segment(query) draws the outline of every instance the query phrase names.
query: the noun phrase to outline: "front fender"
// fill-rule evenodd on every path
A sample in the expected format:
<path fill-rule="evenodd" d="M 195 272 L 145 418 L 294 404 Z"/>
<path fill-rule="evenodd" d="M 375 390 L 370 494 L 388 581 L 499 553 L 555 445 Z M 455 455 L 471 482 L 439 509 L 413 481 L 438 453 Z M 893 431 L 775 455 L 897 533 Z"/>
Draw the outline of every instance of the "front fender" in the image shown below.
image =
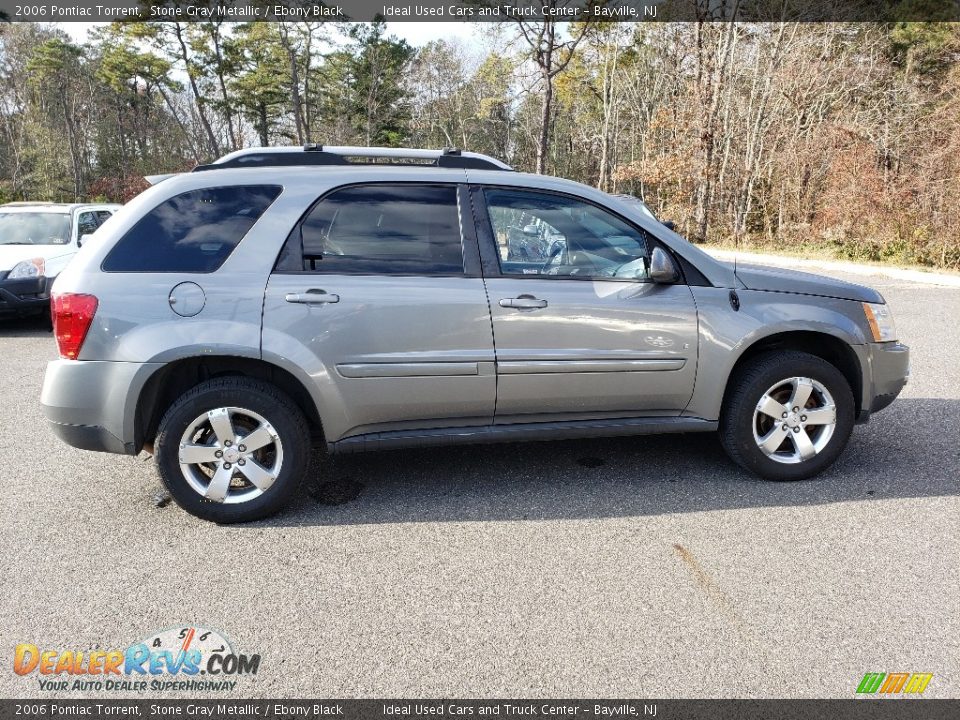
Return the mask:
<path fill-rule="evenodd" d="M 684 414 L 711 420 L 719 419 L 725 389 L 734 366 L 750 348 L 767 338 L 784 333 L 796 332 L 817 333 L 835 338 L 849 346 L 862 365 L 862 353 L 857 350 L 869 341 L 869 330 L 860 303 L 847 300 L 786 293 L 744 290 L 738 290 L 739 310 L 734 310 L 728 289 L 693 287 L 693 292 L 697 302 L 699 319 L 699 360 L 694 392 Z"/>

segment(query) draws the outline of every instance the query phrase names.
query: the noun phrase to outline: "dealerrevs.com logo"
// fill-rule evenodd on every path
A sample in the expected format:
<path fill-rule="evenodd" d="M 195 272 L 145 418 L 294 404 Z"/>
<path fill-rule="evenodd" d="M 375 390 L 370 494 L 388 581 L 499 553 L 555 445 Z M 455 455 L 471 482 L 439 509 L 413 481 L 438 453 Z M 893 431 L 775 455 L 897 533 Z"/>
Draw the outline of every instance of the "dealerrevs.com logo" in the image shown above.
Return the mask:
<path fill-rule="evenodd" d="M 912 673 L 900 672 L 888 673 L 878 672 L 876 673 L 866 673 L 857 688 L 856 694 L 868 694 L 895 695 L 899 694 L 912 695 L 920 695 L 925 691 L 933 676 L 933 673 Z"/>
<path fill-rule="evenodd" d="M 190 626 L 177 626 L 154 634 L 123 649 L 94 650 L 50 649 L 29 643 L 20 643 L 14 649 L 13 670 L 18 676 L 36 677 L 41 691 L 97 691 L 120 692 L 169 691 L 232 691 L 236 689 L 239 677 L 257 675 L 261 655 L 236 653 L 227 637 L 218 631 Z"/>

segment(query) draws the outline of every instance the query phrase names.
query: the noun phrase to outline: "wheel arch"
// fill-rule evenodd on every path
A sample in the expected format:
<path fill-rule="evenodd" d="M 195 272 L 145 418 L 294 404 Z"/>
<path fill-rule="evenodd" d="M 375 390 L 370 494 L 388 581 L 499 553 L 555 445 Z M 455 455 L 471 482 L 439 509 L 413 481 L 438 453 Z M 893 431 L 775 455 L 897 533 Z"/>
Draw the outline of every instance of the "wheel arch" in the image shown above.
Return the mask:
<path fill-rule="evenodd" d="M 847 380 L 854 398 L 856 414 L 860 414 L 862 408 L 863 392 L 863 370 L 859 357 L 850 344 L 841 338 L 825 332 L 806 330 L 790 330 L 765 336 L 757 339 L 740 354 L 730 371 L 725 386 L 722 407 L 726 406 L 730 389 L 739 371 L 751 360 L 760 354 L 768 351 L 791 350 L 805 352 L 825 360 L 838 369 Z"/>
<path fill-rule="evenodd" d="M 151 449 L 162 416 L 176 399 L 192 388 L 207 380 L 230 376 L 249 377 L 269 382 L 288 395 L 304 414 L 309 424 L 313 439 L 323 441 L 322 420 L 313 396 L 303 382 L 289 371 L 270 362 L 250 357 L 212 355 L 208 356 L 189 356 L 166 364 L 147 379 L 139 395 L 135 415 L 135 441 L 137 451 L 144 448 Z"/>

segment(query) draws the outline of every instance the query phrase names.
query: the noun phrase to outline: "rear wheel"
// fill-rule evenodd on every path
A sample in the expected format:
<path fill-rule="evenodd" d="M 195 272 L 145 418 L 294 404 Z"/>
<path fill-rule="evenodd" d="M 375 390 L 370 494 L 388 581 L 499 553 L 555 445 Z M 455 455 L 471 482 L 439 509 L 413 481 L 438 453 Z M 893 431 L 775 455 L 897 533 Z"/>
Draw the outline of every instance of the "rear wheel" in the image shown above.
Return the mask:
<path fill-rule="evenodd" d="M 187 392 L 172 405 L 161 421 L 155 444 L 155 455 L 162 480 L 176 502 L 187 511 L 201 518 L 221 523 L 245 522 L 275 514 L 292 500 L 309 466 L 310 436 L 306 421 L 298 407 L 284 394 L 269 384 L 247 378 L 229 377 L 205 382 Z"/>
<path fill-rule="evenodd" d="M 751 360 L 732 377 L 720 423 L 720 437 L 727 454 L 739 465 L 765 478 L 775 480 L 798 480 L 814 476 L 834 462 L 847 443 L 854 423 L 855 405 L 852 392 L 846 379 L 838 369 L 819 357 L 798 351 L 764 353 Z"/>

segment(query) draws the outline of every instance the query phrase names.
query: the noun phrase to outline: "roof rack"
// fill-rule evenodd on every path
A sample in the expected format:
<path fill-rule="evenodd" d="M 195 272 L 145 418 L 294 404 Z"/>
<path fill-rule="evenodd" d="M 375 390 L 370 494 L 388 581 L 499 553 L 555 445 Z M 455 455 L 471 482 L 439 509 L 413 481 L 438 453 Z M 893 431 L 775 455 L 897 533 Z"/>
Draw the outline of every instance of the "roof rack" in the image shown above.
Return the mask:
<path fill-rule="evenodd" d="M 210 170 L 238 168 L 345 165 L 398 165 L 403 166 L 472 169 L 513 170 L 510 166 L 492 157 L 455 148 L 445 148 L 441 150 L 342 146 L 325 146 L 317 144 L 308 144 L 302 147 L 258 147 L 239 150 L 224 156 L 210 164 L 195 166 L 194 172 Z"/>

